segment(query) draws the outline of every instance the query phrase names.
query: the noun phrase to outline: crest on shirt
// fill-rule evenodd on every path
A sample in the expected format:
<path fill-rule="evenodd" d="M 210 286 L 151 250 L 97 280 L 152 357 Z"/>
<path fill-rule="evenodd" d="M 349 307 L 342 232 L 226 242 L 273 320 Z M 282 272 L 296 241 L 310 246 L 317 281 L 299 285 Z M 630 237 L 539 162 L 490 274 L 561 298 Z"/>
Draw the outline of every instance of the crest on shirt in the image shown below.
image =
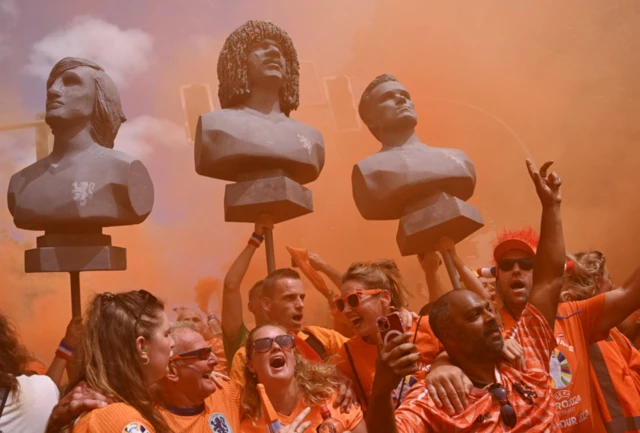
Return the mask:
<path fill-rule="evenodd" d="M 561 389 L 566 387 L 571 383 L 572 377 L 572 372 L 568 360 L 562 352 L 556 348 L 551 355 L 549 363 L 549 374 L 551 378 L 551 384 L 553 389 Z"/>
<path fill-rule="evenodd" d="M 212 433 L 234 433 L 226 418 L 224 414 L 218 413 L 213 413 L 209 418 L 209 425 L 211 429 Z"/>
<path fill-rule="evenodd" d="M 123 428 L 122 433 L 145 433 L 149 432 L 148 428 L 143 424 L 139 422 L 132 422 Z"/>

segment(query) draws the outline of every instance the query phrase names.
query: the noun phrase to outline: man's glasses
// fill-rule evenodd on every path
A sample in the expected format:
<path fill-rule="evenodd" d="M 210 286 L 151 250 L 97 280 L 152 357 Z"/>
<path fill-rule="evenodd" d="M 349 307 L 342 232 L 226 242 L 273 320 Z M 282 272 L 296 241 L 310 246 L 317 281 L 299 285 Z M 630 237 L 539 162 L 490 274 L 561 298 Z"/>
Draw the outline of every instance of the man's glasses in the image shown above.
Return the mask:
<path fill-rule="evenodd" d="M 372 290 L 357 291 L 351 294 L 344 297 L 339 298 L 334 301 L 335 306 L 337 307 L 339 311 L 343 312 L 347 302 L 351 308 L 356 308 L 360 306 L 361 302 L 361 297 L 364 295 L 372 295 L 380 293 L 383 289 L 370 289 Z"/>
<path fill-rule="evenodd" d="M 274 338 L 264 338 L 255 340 L 252 345 L 255 352 L 260 353 L 264 353 L 269 351 L 275 341 L 281 349 L 292 349 L 295 345 L 294 336 L 286 334 L 284 335 L 280 335 Z"/>
<path fill-rule="evenodd" d="M 144 312 L 150 301 L 155 302 L 157 303 L 157 299 L 154 295 L 149 292 L 145 290 L 140 290 L 137 292 L 143 295 L 144 299 L 142 307 L 136 316 L 135 324 L 134 329 L 137 329 L 137 327 L 141 319 Z"/>
<path fill-rule="evenodd" d="M 505 425 L 512 428 L 516 426 L 517 420 L 517 416 L 514 408 L 510 403 L 508 398 L 506 389 L 502 385 L 498 383 L 494 383 L 487 388 L 495 399 L 499 402 L 501 406 L 500 411 L 500 415 Z"/>
<path fill-rule="evenodd" d="M 190 359 L 208 360 L 212 352 L 212 346 L 208 346 L 203 348 L 202 348 L 180 354 L 175 355 L 170 358 L 171 361 Z"/>
<path fill-rule="evenodd" d="M 517 262 L 520 269 L 524 271 L 528 271 L 533 269 L 534 263 L 534 258 L 522 258 L 520 259 L 503 259 L 498 262 L 498 267 L 501 271 L 506 272 L 511 271 L 514 267 Z"/>

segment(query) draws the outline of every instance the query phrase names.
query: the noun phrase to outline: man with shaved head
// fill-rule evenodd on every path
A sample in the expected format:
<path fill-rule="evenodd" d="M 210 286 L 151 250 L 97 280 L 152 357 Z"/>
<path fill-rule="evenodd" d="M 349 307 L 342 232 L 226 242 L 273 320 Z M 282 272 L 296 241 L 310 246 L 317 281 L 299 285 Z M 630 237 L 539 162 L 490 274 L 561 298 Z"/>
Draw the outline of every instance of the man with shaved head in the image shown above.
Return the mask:
<path fill-rule="evenodd" d="M 429 319 L 433 332 L 443 344 L 452 364 L 460 369 L 473 382 L 473 388 L 468 397 L 469 403 L 462 414 L 451 416 L 437 406 L 424 383 L 418 383 L 395 413 L 389 393 L 402 376 L 416 372 L 418 355 L 409 335 L 398 336 L 380 351 L 367 420 L 368 432 L 375 432 L 466 431 L 559 432 L 560 428 L 548 373 L 549 358 L 557 344 L 553 332 L 564 267 L 565 252 L 560 211 L 560 178 L 554 173 L 546 174 L 551 163 L 544 164 L 539 173 L 528 160 L 527 165 L 542 204 L 541 237 L 535 258 L 532 293 L 516 325 L 515 338 L 524 349 L 526 366 L 516 367 L 502 360 L 501 351 L 504 345 L 502 334 L 489 300 L 467 290 L 456 290 L 443 296 L 433 304 Z"/>

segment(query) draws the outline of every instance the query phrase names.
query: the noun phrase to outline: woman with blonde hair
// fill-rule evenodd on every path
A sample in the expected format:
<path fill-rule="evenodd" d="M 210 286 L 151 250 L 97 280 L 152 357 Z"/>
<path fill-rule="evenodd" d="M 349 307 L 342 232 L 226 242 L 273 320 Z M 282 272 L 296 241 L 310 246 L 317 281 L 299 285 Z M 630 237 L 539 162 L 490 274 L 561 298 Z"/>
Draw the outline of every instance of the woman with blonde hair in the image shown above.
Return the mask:
<path fill-rule="evenodd" d="M 561 297 L 562 302 L 576 301 L 588 299 L 598 294 L 605 293 L 613 289 L 613 285 L 606 264 L 606 257 L 599 251 L 591 250 L 593 251 L 580 252 L 573 255 L 569 254 L 568 258 L 576 263 L 572 272 L 567 274 L 562 288 Z"/>
<path fill-rule="evenodd" d="M 266 324 L 257 327 L 249 333 L 245 344 L 247 359 L 244 373 L 246 382 L 242 398 L 242 407 L 245 417 L 241 425 L 241 433 L 261 433 L 267 430 L 267 424 L 264 418 L 261 399 L 257 389 L 257 384 L 262 384 L 279 420 L 286 430 L 279 430 L 291 433 L 301 433 L 310 427 L 314 431 L 323 419 L 321 413 L 323 406 L 329 409 L 332 417 L 342 422 L 346 430 L 356 433 L 367 433 L 361 410 L 356 407 L 351 407 L 348 413 L 341 413 L 339 408 L 334 408 L 334 403 L 338 395 L 337 389 L 340 385 L 339 373 L 333 365 L 309 361 L 300 356 L 296 351 L 294 338 L 281 326 L 274 324 Z M 306 422 L 299 424 L 305 413 Z"/>
<path fill-rule="evenodd" d="M 145 290 L 114 294 L 108 292 L 94 296 L 86 315 L 86 325 L 83 343 L 84 356 L 80 372 L 80 380 L 84 380 L 92 389 L 117 401 L 103 408 L 93 410 L 80 416 L 73 427 L 72 433 L 98 432 L 103 433 L 146 433 L 150 432 L 161 433 L 170 432 L 168 425 L 154 404 L 149 387 L 166 375 L 174 343 L 169 331 L 170 325 L 162 302 Z"/>
<path fill-rule="evenodd" d="M 379 260 L 371 262 L 354 262 L 342 277 L 341 297 L 335 300 L 335 305 L 349 319 L 357 334 L 344 344 L 336 359 L 338 369 L 353 381 L 360 402 L 365 409 L 372 389 L 379 336 L 377 321 L 381 316 L 397 313 L 402 322 L 405 331 L 412 334 L 411 341 L 417 346 L 420 353 L 418 364 L 420 369 L 408 383 L 401 382 L 393 397 L 399 402 L 415 380 L 426 377 L 426 368 L 440 351 L 441 345 L 431 330 L 427 319 L 409 314 L 406 309 L 409 296 L 396 263 L 392 260 Z"/>

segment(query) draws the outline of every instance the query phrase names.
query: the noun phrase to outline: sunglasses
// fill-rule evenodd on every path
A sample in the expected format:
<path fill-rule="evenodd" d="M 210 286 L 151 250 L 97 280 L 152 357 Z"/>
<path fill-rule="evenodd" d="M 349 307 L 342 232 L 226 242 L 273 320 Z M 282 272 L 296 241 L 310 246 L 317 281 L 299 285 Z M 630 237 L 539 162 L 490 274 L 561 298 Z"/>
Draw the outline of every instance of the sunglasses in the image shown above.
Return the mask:
<path fill-rule="evenodd" d="M 502 385 L 498 383 L 494 383 L 487 388 L 495 399 L 499 402 L 501 406 L 500 411 L 500 415 L 505 425 L 512 428 L 516 426 L 517 420 L 517 416 L 514 408 L 510 403 L 508 398 L 506 389 Z"/>
<path fill-rule="evenodd" d="M 520 259 L 503 259 L 498 262 L 498 267 L 501 271 L 506 272 L 511 271 L 514 267 L 517 262 L 520 269 L 524 271 L 528 271 L 533 269 L 534 263 L 534 258 L 522 258 Z"/>
<path fill-rule="evenodd" d="M 255 352 L 260 353 L 264 353 L 269 351 L 272 347 L 274 340 L 281 349 L 292 349 L 295 345 L 294 336 L 286 334 L 284 335 L 280 335 L 274 338 L 264 338 L 255 340 L 252 345 Z"/>
<path fill-rule="evenodd" d="M 380 293 L 383 289 L 370 289 L 372 290 L 357 291 L 347 296 L 336 299 L 334 303 L 338 310 L 343 312 L 347 302 L 351 308 L 356 308 L 360 306 L 361 302 L 361 297 L 364 295 L 372 295 Z"/>
<path fill-rule="evenodd" d="M 202 348 L 180 354 L 172 356 L 170 361 L 189 359 L 208 360 L 212 352 L 212 346 L 208 346 L 203 348 Z"/>
<path fill-rule="evenodd" d="M 144 299 L 142 307 L 136 316 L 135 324 L 134 329 L 137 329 L 137 327 L 141 319 L 144 312 L 150 301 L 155 302 L 157 303 L 157 299 L 154 295 L 147 291 L 143 289 L 138 291 L 138 293 L 143 295 Z"/>

